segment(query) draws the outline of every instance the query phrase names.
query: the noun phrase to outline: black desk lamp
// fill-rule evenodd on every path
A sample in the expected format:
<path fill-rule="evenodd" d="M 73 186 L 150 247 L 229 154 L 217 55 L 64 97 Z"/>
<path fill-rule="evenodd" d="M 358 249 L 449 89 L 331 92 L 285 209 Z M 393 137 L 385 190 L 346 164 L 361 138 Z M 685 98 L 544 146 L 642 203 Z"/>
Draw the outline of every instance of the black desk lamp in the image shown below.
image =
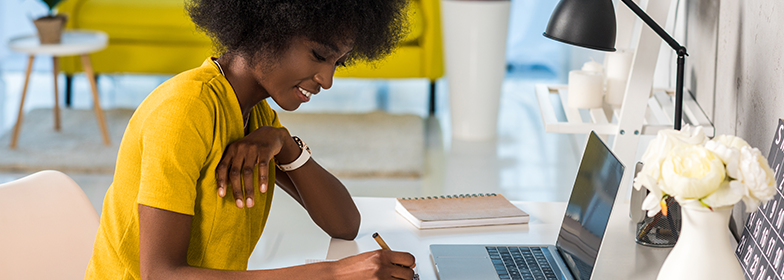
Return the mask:
<path fill-rule="evenodd" d="M 616 23 L 614 8 L 611 0 L 561 0 L 552 14 L 546 30 L 543 35 L 548 38 L 574 45 L 602 51 L 615 51 Z M 683 87 L 685 57 L 688 55 L 686 48 L 680 45 L 638 6 L 631 0 L 620 0 L 625 4 L 668 44 L 678 53 L 677 66 L 676 95 L 674 123 L 674 128 L 680 131 L 682 119 Z"/>

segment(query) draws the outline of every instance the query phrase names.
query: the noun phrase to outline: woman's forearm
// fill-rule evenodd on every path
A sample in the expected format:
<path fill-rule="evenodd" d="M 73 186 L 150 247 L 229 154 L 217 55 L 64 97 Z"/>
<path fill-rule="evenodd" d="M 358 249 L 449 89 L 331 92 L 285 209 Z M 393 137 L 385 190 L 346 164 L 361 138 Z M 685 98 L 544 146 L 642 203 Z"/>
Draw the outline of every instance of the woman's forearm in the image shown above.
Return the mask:
<path fill-rule="evenodd" d="M 245 271 L 230 271 L 199 268 L 189 266 L 186 259 L 190 237 L 192 216 L 173 212 L 143 205 L 138 205 L 140 228 L 140 272 L 142 279 L 285 279 L 289 280 L 298 279 L 330 279 L 335 273 L 336 263 L 319 263 L 269 270 Z"/>
<path fill-rule="evenodd" d="M 311 160 L 300 170 L 296 170 L 288 173 L 300 195 L 303 205 L 313 220 L 317 224 L 331 236 L 337 238 L 352 240 L 356 237 L 359 229 L 361 218 L 358 210 L 351 196 L 343 184 L 329 172 L 324 169 L 313 160 Z"/>
<path fill-rule="evenodd" d="M 276 176 L 279 184 L 296 200 L 307 210 L 313 221 L 332 237 L 350 240 L 356 237 L 358 231 L 361 218 L 351 196 L 345 187 L 337 178 L 322 167 L 312 158 L 302 166 L 295 170 L 287 172 L 278 171 Z M 301 151 L 296 143 L 292 140 L 286 143 L 276 159 L 286 162 L 293 161 L 293 154 L 298 155 Z"/>
<path fill-rule="evenodd" d="M 169 280 L 186 279 L 257 279 L 285 279 L 289 280 L 300 279 L 331 279 L 330 275 L 335 275 L 331 267 L 335 264 L 326 262 L 267 270 L 229 271 L 191 267 L 186 264 L 177 266 L 166 266 L 160 262 L 159 263 L 142 266 L 141 271 L 142 279 L 165 279 Z"/>

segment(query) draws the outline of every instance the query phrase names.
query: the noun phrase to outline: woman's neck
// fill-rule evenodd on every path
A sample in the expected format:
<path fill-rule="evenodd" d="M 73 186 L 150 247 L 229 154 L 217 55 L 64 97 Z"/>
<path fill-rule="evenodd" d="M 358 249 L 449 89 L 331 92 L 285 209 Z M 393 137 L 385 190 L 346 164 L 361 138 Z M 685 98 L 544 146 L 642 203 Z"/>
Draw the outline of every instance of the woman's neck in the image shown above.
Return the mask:
<path fill-rule="evenodd" d="M 229 56 L 225 55 L 220 57 L 216 60 L 220 66 L 226 78 L 229 82 L 234 91 L 240 106 L 244 121 L 247 119 L 253 107 L 264 99 L 268 97 L 268 95 L 258 82 L 254 74 L 254 69 L 246 59 L 241 56 L 235 55 Z"/>

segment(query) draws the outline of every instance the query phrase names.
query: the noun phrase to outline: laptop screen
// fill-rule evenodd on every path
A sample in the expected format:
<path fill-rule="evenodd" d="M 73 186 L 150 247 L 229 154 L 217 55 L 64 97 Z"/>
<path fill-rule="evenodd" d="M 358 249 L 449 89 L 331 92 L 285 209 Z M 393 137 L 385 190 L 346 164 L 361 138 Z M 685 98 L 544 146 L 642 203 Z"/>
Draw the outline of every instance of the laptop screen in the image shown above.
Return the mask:
<path fill-rule="evenodd" d="M 576 279 L 589 279 L 591 275 L 612 208 L 623 174 L 624 167 L 594 132 L 591 132 L 583 155 L 556 244 L 558 250 L 569 268 Z"/>

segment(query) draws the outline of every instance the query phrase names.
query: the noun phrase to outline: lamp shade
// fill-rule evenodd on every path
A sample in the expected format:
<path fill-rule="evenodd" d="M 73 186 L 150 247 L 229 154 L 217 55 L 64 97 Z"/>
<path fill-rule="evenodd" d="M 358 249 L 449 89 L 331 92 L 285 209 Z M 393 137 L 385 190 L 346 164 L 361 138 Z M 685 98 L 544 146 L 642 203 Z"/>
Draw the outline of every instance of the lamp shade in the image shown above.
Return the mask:
<path fill-rule="evenodd" d="M 604 51 L 615 51 L 616 27 L 616 20 L 612 0 L 560 0 L 551 16 L 546 30 L 543 36 L 569 44 Z"/>

